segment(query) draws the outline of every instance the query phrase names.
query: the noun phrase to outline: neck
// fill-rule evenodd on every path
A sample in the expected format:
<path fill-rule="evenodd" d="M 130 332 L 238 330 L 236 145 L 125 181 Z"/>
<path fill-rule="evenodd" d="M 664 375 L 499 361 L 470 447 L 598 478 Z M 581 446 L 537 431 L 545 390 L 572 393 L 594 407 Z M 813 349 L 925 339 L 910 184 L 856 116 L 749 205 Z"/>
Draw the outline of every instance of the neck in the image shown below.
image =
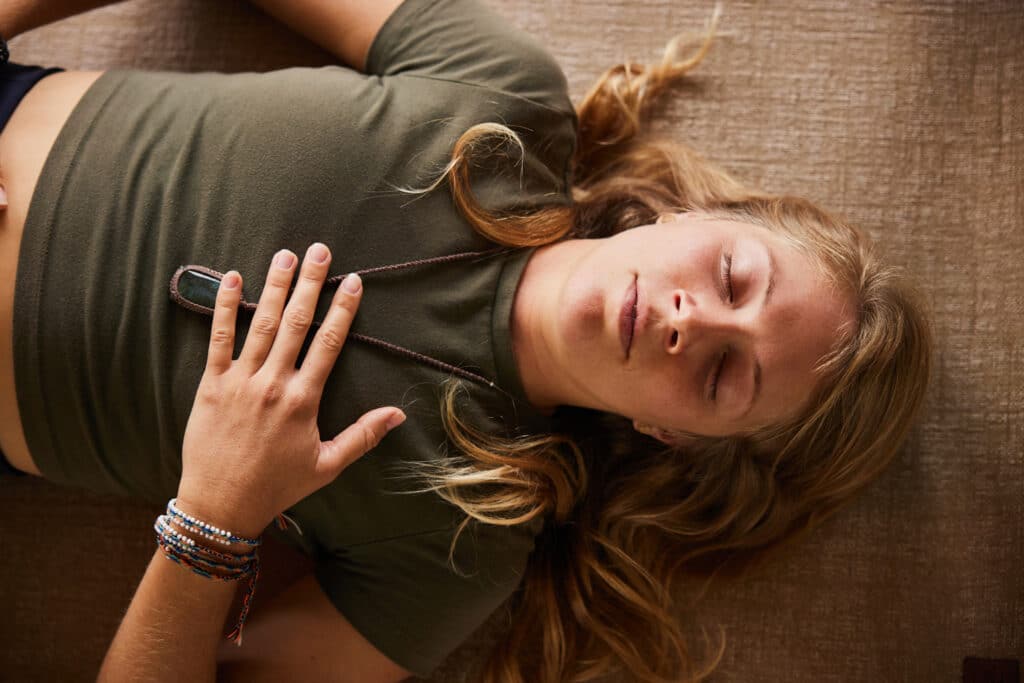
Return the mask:
<path fill-rule="evenodd" d="M 561 358 L 556 332 L 559 299 L 562 288 L 577 261 L 591 250 L 590 240 L 568 240 L 538 248 L 527 263 L 513 302 L 511 328 L 513 354 L 526 396 L 532 407 L 545 414 L 551 414 L 558 405 L 582 405 L 568 388 L 571 384 L 564 375 L 564 363 Z"/>

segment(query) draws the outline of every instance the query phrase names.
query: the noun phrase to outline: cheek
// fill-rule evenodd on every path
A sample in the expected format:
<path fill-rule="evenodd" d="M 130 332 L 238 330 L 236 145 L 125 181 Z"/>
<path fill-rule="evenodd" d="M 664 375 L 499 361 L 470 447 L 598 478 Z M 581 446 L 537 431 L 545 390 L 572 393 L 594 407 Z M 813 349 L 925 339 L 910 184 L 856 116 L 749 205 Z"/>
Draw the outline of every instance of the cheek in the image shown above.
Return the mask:
<path fill-rule="evenodd" d="M 687 391 L 687 383 L 693 380 L 684 378 L 682 372 L 667 373 L 662 372 L 646 377 L 642 380 L 631 380 L 631 389 L 638 405 L 643 405 L 646 412 L 657 418 L 659 423 L 678 429 L 694 430 L 695 422 L 700 416 L 700 405 L 695 404 L 692 390 Z"/>
<path fill-rule="evenodd" d="M 604 332 L 605 322 L 605 297 L 598 283 L 590 281 L 584 276 L 578 276 L 569 280 L 562 291 L 559 301 L 558 320 L 560 335 L 566 344 L 575 347 L 578 352 L 586 352 Z"/>

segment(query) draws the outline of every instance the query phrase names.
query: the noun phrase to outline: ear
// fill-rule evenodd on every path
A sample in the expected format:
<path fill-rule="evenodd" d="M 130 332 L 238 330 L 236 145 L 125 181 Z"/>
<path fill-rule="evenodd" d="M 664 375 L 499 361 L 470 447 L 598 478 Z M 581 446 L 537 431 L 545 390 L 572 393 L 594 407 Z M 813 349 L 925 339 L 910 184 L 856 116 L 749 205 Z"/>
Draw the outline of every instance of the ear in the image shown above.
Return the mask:
<path fill-rule="evenodd" d="M 635 420 L 634 419 L 633 424 L 635 430 L 652 437 L 671 447 L 680 447 L 692 444 L 697 437 L 695 435 L 684 432 L 675 432 L 657 427 Z"/>
<path fill-rule="evenodd" d="M 633 424 L 636 431 L 652 437 L 668 445 L 676 445 L 676 439 L 666 430 L 635 420 Z"/>

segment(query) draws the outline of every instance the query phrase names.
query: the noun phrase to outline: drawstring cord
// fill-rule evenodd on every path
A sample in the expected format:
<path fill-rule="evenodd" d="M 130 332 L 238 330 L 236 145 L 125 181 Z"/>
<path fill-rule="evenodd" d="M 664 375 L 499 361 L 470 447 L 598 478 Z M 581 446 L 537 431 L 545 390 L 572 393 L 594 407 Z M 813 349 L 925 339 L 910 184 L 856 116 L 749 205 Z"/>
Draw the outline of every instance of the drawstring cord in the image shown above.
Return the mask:
<path fill-rule="evenodd" d="M 348 338 L 382 349 L 389 352 L 444 371 L 505 393 L 495 382 L 479 374 L 472 372 L 435 358 L 371 336 L 350 332 Z M 507 252 L 506 247 L 481 251 L 467 252 L 351 271 L 361 276 L 404 269 L 413 267 L 461 261 L 477 258 L 485 258 Z M 224 274 L 204 266 L 191 265 L 179 267 L 171 279 L 170 286 L 171 299 L 188 310 L 208 315 L 213 315 L 213 308 L 193 300 L 181 293 L 180 279 L 187 274 L 201 274 L 219 282 Z M 243 310 L 256 311 L 257 303 L 248 302 L 243 299 L 238 306 Z M 328 278 L 324 283 L 338 286 L 346 275 L 336 275 Z M 311 327 L 319 327 L 321 321 L 314 321 Z M 204 294 L 215 296 L 215 291 L 204 291 Z"/>

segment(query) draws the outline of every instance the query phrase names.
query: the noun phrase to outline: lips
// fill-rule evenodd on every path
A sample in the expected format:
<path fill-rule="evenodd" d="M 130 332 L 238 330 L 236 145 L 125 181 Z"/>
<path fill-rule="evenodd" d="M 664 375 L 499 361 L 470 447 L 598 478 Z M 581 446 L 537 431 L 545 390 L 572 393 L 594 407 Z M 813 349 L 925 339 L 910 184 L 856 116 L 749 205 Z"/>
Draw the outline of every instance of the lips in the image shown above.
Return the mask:
<path fill-rule="evenodd" d="M 620 339 L 625 357 L 628 360 L 635 331 L 637 314 L 637 291 L 636 276 L 630 285 L 624 297 L 620 311 L 619 324 L 619 329 Z"/>

